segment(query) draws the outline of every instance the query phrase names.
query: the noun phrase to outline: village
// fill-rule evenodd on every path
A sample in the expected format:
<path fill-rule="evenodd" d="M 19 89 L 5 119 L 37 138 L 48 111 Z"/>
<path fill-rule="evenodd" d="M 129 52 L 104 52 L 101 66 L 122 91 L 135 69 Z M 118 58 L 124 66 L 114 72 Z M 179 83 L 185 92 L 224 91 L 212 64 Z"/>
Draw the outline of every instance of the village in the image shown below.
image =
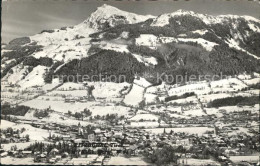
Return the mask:
<path fill-rule="evenodd" d="M 33 165 L 44 164 L 69 165 L 114 165 L 120 163 L 130 165 L 161 165 L 165 164 L 176 165 L 231 165 L 244 164 L 255 165 L 259 163 L 259 106 L 256 102 L 258 91 L 255 85 L 259 79 L 259 75 L 252 77 L 240 76 L 212 82 L 191 82 L 184 85 L 168 85 L 164 84 L 153 86 L 143 78 L 136 78 L 133 84 L 123 83 L 90 82 L 86 83 L 65 83 L 60 85 L 58 81 L 42 86 L 34 86 L 19 90 L 20 86 L 3 82 L 1 105 L 2 110 L 1 123 L 1 164 L 18 164 L 29 163 Z M 241 104 L 226 105 L 227 100 L 234 103 L 238 100 Z M 167 152 L 168 156 L 163 156 L 163 152 Z M 238 83 L 238 79 L 243 80 Z"/>
<path fill-rule="evenodd" d="M 32 158 L 33 163 L 69 164 L 111 165 L 109 161 L 113 161 L 113 157 L 127 158 L 138 157 L 146 165 L 150 165 L 154 156 L 158 150 L 168 146 L 171 147 L 176 158 L 171 162 L 185 165 L 189 163 L 189 160 L 203 160 L 213 165 L 234 164 L 239 161 L 235 160 L 239 156 L 251 156 L 250 161 L 243 161 L 255 165 L 258 161 L 257 155 L 259 152 L 258 131 L 254 130 L 249 134 L 229 135 L 228 133 L 238 130 L 236 125 L 231 123 L 227 126 L 221 127 L 221 120 L 217 123 L 218 125 L 210 126 L 214 129 L 201 134 L 190 134 L 183 132 L 174 132 L 174 128 L 165 127 L 159 132 L 153 132 L 153 129 L 161 129 L 159 128 L 148 129 L 134 128 L 128 128 L 123 125 L 107 126 L 90 125 L 82 126 L 79 121 L 78 125 L 67 126 L 56 123 L 45 123 L 40 121 L 18 120 L 9 116 L 9 120 L 13 121 L 18 124 L 28 124 L 35 128 L 40 128 L 49 131 L 47 136 L 43 142 L 39 141 L 31 142 L 29 146 L 22 149 L 13 146 L 10 150 L 6 151 L 1 147 L 1 157 L 3 162 L 6 159 L 13 158 L 16 160 L 27 158 Z M 29 142 L 30 139 L 28 135 L 23 137 L 19 135 L 27 129 L 15 130 L 9 127 L 5 130 L 1 129 L 1 139 L 2 145 L 12 143 L 20 143 Z M 245 117 L 241 115 L 239 119 L 235 114 L 224 117 L 223 121 L 227 121 L 232 117 L 237 117 L 233 119 L 234 124 L 248 125 L 246 126 L 251 129 L 255 128 L 248 123 L 243 122 Z M 184 123 L 187 128 L 190 124 Z M 249 114 L 247 111 L 245 115 Z M 4 119 L 2 123 L 6 121 Z"/>

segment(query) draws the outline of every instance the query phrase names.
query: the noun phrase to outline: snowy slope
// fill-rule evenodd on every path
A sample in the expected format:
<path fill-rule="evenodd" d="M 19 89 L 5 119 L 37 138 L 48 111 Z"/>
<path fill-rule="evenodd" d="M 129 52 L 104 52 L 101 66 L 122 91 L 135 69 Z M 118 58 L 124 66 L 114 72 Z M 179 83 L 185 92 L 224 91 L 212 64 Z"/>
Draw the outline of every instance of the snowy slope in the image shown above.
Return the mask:
<path fill-rule="evenodd" d="M 18 83 L 21 87 L 21 89 L 24 89 L 28 87 L 37 86 L 41 86 L 45 85 L 44 80 L 44 75 L 46 71 L 47 69 L 48 71 L 48 67 L 42 66 L 38 65 L 40 66 L 35 67 L 32 72 L 31 72 L 22 80 L 18 82 L 20 83 Z"/>
<path fill-rule="evenodd" d="M 178 41 L 187 42 L 192 42 L 200 44 L 200 45 L 208 51 L 211 51 L 215 45 L 219 45 L 217 43 L 211 42 L 201 38 L 196 39 L 184 38 L 178 38 Z"/>
<path fill-rule="evenodd" d="M 131 24 L 141 22 L 154 17 L 149 15 L 147 16 L 138 15 L 133 13 L 126 12 L 105 4 L 104 6 L 98 7 L 96 11 L 90 15 L 88 19 L 81 23 L 73 27 L 69 27 L 61 29 L 54 29 L 53 32 L 44 32 L 30 37 L 32 42 L 37 42 L 38 45 L 44 46 L 43 51 L 38 52 L 33 54 L 34 58 L 47 57 L 52 58 L 53 60 L 66 62 L 70 61 L 74 59 L 80 59 L 88 56 L 87 52 L 90 47 L 90 39 L 89 35 L 100 30 L 106 27 L 102 27 L 101 25 L 107 23 L 112 27 L 119 24 Z M 123 45 L 119 46 L 109 43 L 105 43 L 104 49 L 112 50 L 114 49 L 121 52 Z M 120 21 L 122 17 L 125 21 Z M 118 49 L 115 48 L 118 47 Z"/>
<path fill-rule="evenodd" d="M 32 42 L 37 42 L 38 45 L 40 45 L 44 46 L 43 50 L 32 54 L 35 58 L 46 57 L 52 58 L 54 60 L 67 62 L 73 59 L 80 59 L 87 56 L 87 52 L 90 47 L 90 42 L 89 44 L 90 37 L 89 39 L 88 35 L 94 32 L 94 30 L 81 23 L 72 28 L 66 28 L 66 30 L 56 29 L 52 33 L 44 32 L 43 33 L 32 36 L 30 38 Z"/>
<path fill-rule="evenodd" d="M 215 16 L 204 14 L 202 14 L 196 13 L 192 11 L 188 11 L 180 9 L 175 12 L 167 14 L 163 14 L 159 16 L 155 19 L 151 25 L 152 26 L 164 26 L 168 24 L 169 24 L 169 19 L 172 17 L 188 15 L 190 15 L 199 19 L 203 21 L 204 23 L 209 24 L 216 24 L 220 23 L 221 24 L 230 19 L 244 18 L 246 20 L 250 22 L 260 23 L 260 20 L 257 19 L 253 17 L 249 16 L 228 15 L 223 15 Z"/>

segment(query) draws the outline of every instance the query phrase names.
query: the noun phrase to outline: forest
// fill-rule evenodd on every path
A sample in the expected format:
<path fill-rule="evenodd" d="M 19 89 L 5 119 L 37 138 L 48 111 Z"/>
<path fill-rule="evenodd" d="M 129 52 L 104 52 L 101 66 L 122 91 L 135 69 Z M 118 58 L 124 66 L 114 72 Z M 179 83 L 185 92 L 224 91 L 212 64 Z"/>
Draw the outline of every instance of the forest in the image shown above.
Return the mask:
<path fill-rule="evenodd" d="M 193 92 L 189 92 L 191 93 L 186 93 L 182 95 L 178 96 L 176 95 L 170 96 L 165 98 L 165 102 L 171 101 L 174 100 L 181 99 L 193 96 L 196 94 Z"/>
<path fill-rule="evenodd" d="M 15 107 L 11 107 L 10 105 L 6 104 L 2 104 L 1 107 L 1 114 L 4 115 L 10 115 L 23 116 L 29 111 L 30 107 L 25 106 L 21 105 L 19 105 Z"/>
<path fill-rule="evenodd" d="M 208 103 L 208 107 L 215 107 L 232 106 L 236 105 L 241 106 L 251 106 L 257 104 L 259 104 L 259 96 L 252 96 L 248 97 L 240 96 L 236 96 L 234 97 L 230 97 L 219 99 L 217 99 Z"/>

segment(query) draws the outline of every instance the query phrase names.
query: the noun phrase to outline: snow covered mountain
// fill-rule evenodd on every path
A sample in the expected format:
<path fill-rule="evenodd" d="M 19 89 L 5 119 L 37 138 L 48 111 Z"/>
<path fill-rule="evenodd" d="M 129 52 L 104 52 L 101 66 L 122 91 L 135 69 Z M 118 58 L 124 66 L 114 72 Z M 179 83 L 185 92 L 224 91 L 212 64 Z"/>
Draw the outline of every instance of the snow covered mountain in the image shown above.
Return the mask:
<path fill-rule="evenodd" d="M 89 26 L 90 27 L 98 31 L 99 30 L 103 30 L 107 28 L 115 27 L 116 25 L 125 24 L 132 24 L 145 21 L 146 20 L 150 18 L 155 18 L 154 16 L 148 15 L 145 16 L 123 11 L 117 8 L 105 4 L 100 7 L 98 7 L 96 11 L 90 15 L 90 17 L 86 20 L 83 22 Z"/>
<path fill-rule="evenodd" d="M 227 21 L 230 21 L 230 19 L 238 19 L 243 18 L 248 21 L 251 22 L 260 23 L 260 21 L 257 19 L 253 17 L 249 16 L 245 16 L 229 15 L 223 15 L 215 16 L 204 14 L 202 14 L 196 13 L 192 11 L 188 11 L 181 9 L 175 12 L 171 13 L 163 14 L 159 16 L 153 21 L 152 26 L 164 26 L 168 24 L 169 24 L 169 20 L 173 17 L 183 16 L 188 15 L 201 20 L 206 24 L 214 24 L 223 23 Z"/>
<path fill-rule="evenodd" d="M 59 29 L 49 30 L 44 30 L 40 33 L 33 36 L 15 39 L 2 49 L 1 64 L 1 75 L 7 82 L 25 87 L 37 85 L 41 86 L 52 81 L 50 77 L 54 74 L 86 74 L 91 75 L 99 73 L 104 73 L 111 75 L 125 74 L 128 78 L 129 82 L 133 81 L 134 75 L 148 73 L 153 77 L 156 73 L 181 74 L 185 73 L 194 74 L 217 74 L 221 72 L 228 75 L 233 75 L 246 72 L 260 72 L 260 21 L 250 16 L 241 16 L 229 15 L 213 16 L 197 13 L 190 11 L 179 10 L 169 14 L 163 14 L 157 17 L 149 15 L 145 16 L 123 11 L 108 5 L 104 5 L 100 7 L 83 22 L 72 27 L 64 27 Z M 27 85 L 27 80 L 34 83 Z"/>

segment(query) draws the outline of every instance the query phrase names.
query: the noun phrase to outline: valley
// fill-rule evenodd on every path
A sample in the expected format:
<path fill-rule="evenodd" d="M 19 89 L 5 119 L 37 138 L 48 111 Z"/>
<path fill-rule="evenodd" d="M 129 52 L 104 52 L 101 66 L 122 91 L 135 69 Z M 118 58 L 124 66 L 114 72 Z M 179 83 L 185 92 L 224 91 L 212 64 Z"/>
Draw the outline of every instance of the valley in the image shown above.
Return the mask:
<path fill-rule="evenodd" d="M 213 165 L 236 165 L 241 162 L 253 165 L 259 163 L 259 127 L 260 56 L 259 51 L 260 20 L 249 16 L 224 15 L 214 16 L 182 10 L 156 16 L 129 13 L 108 5 L 102 5 L 84 21 L 74 26 L 42 31 L 36 35 L 15 39 L 1 47 L 1 164 L 26 164 L 87 165 L 109 165 L 126 163 L 141 165 Z"/>

